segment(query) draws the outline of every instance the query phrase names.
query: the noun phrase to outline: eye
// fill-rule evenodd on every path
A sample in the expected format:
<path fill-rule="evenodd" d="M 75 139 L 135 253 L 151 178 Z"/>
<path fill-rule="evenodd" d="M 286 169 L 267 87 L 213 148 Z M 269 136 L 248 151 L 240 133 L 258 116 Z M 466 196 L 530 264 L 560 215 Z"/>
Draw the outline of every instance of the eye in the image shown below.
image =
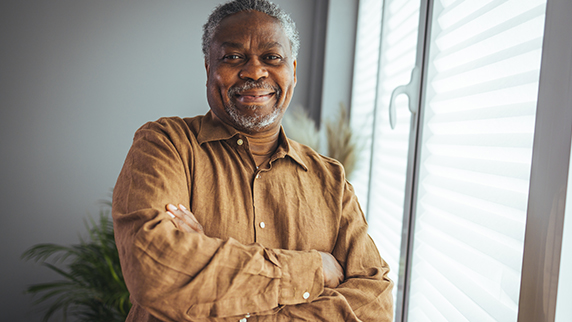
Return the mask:
<path fill-rule="evenodd" d="M 234 61 L 238 60 L 242 58 L 240 55 L 236 54 L 228 54 L 223 56 L 223 60 L 228 61 Z"/>
<path fill-rule="evenodd" d="M 283 57 L 277 54 L 269 54 L 264 56 L 264 60 L 265 60 L 267 64 L 275 65 L 279 65 L 283 61 Z"/>

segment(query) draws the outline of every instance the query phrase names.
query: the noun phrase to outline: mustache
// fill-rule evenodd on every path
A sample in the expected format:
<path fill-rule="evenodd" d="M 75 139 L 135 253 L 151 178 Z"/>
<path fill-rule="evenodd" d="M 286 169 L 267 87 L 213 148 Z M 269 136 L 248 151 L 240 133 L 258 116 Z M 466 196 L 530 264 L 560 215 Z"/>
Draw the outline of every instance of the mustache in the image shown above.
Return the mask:
<path fill-rule="evenodd" d="M 281 93 L 280 87 L 271 85 L 263 81 L 257 81 L 249 80 L 244 83 L 240 85 L 237 85 L 230 87 L 227 93 L 228 97 L 231 98 L 237 95 L 242 92 L 253 89 L 261 89 L 270 90 L 276 93 L 277 96 L 279 97 Z"/>

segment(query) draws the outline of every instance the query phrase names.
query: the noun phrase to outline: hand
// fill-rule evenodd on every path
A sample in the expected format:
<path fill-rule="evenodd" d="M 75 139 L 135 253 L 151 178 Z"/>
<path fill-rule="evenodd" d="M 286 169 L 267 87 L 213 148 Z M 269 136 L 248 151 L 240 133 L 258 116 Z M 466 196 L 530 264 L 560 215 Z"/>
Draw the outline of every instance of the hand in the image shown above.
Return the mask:
<path fill-rule="evenodd" d="M 330 253 L 319 252 L 322 257 L 323 272 L 324 280 L 324 287 L 334 288 L 338 286 L 344 279 L 344 274 L 343 269 L 333 255 L 329 254 Z"/>
<path fill-rule="evenodd" d="M 202 226 L 191 212 L 187 208 L 180 204 L 178 208 L 171 204 L 166 205 L 167 213 L 172 217 L 176 227 L 181 230 L 187 232 L 204 234 L 204 230 Z"/>

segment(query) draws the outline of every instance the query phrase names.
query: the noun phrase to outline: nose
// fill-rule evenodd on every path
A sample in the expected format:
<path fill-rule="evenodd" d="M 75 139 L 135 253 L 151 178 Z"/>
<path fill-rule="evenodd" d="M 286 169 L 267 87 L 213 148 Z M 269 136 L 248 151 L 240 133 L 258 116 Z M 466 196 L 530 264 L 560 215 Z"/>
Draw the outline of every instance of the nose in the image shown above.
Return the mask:
<path fill-rule="evenodd" d="M 241 70 L 240 69 L 239 77 L 246 80 L 249 79 L 254 81 L 258 81 L 259 79 L 268 77 L 268 72 L 266 68 L 260 61 L 258 58 L 250 58 L 245 64 Z"/>

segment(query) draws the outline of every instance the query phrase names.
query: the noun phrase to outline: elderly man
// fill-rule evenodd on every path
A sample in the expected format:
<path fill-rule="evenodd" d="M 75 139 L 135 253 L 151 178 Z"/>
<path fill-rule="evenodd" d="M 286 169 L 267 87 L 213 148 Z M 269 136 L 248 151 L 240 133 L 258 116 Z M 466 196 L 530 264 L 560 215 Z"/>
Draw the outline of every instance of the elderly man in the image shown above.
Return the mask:
<path fill-rule="evenodd" d="M 210 111 L 205 115 L 192 118 L 164 118 L 147 124 L 138 130 L 114 190 L 113 211 L 116 239 L 124 275 L 133 304 L 128 321 L 392 321 L 392 283 L 387 277 L 388 268 L 367 233 L 367 225 L 350 184 L 345 180 L 343 168 L 339 163 L 287 138 L 279 124 L 291 99 L 296 82 L 296 59 L 299 43 L 294 22 L 275 5 L 264 0 L 237 0 L 215 8 L 204 27 L 203 46 L 207 76 L 207 94 Z"/>

